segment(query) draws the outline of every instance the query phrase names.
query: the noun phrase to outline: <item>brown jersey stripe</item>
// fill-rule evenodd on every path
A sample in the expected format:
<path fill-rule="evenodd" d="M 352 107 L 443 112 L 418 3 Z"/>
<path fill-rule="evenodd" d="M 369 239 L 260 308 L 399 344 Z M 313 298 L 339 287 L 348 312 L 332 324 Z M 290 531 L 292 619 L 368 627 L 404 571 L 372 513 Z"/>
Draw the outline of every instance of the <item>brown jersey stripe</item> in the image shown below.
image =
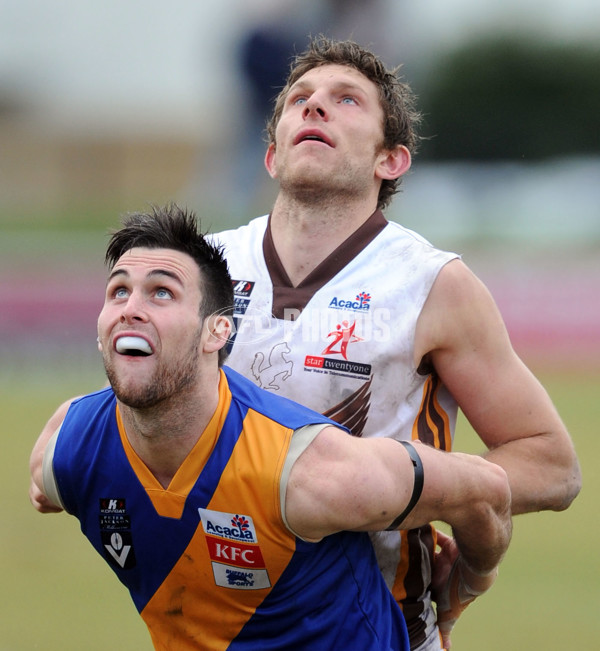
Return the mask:
<path fill-rule="evenodd" d="M 406 622 L 411 642 L 413 648 L 423 643 L 426 638 L 426 623 L 421 616 L 424 611 L 423 595 L 429 588 L 423 578 L 423 565 L 429 568 L 433 558 L 434 542 L 434 531 L 432 525 L 427 525 L 418 529 L 402 531 L 401 550 L 401 558 L 392 590 L 393 595 L 402 609 Z"/>
<path fill-rule="evenodd" d="M 370 400 L 371 394 L 370 390 L 372 378 L 359 389 L 344 400 L 326 411 L 323 415 L 348 428 L 354 436 L 361 437 L 366 423 L 370 406 Z"/>
<path fill-rule="evenodd" d="M 447 414 L 441 406 L 438 399 L 438 393 L 442 385 L 441 381 L 436 374 L 431 374 L 426 381 L 423 390 L 423 399 L 417 416 L 413 426 L 413 437 L 438 449 L 447 450 L 451 450 L 451 443 L 450 426 Z"/>

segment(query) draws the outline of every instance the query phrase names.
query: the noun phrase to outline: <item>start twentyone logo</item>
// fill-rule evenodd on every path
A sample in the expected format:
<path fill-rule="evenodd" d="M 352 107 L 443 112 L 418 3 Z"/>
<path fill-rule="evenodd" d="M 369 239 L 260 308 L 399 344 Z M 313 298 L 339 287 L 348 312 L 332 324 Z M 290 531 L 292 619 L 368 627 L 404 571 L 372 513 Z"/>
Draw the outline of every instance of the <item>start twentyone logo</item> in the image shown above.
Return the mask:
<path fill-rule="evenodd" d="M 216 585 L 223 587 L 241 589 L 261 589 L 270 587 L 270 581 L 263 556 L 257 540 L 255 527 L 251 517 L 246 515 L 228 513 L 199 508 L 199 513 L 206 539 Z"/>

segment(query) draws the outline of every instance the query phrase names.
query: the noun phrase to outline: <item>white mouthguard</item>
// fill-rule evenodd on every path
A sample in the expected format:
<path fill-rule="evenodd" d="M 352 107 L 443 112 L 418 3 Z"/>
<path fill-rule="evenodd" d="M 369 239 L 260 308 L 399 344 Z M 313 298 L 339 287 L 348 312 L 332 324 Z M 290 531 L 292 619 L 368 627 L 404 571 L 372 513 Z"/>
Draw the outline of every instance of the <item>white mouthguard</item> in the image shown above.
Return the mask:
<path fill-rule="evenodd" d="M 128 351 L 137 351 L 148 354 L 152 354 L 152 349 L 146 340 L 141 337 L 133 336 L 125 336 L 119 338 L 116 343 L 116 350 L 120 353 L 125 353 Z"/>

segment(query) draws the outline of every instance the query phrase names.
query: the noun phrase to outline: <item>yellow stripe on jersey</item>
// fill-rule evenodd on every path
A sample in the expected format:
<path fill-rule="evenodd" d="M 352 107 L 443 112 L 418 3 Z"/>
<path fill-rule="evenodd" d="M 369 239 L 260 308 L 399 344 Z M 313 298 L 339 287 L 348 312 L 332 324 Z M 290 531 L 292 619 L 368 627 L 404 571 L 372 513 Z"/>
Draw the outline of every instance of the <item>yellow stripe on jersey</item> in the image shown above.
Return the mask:
<path fill-rule="evenodd" d="M 157 650 L 191 651 L 200 648 L 209 648 L 213 651 L 225 650 L 268 595 L 288 565 L 295 551 L 295 538 L 283 525 L 280 504 L 279 481 L 293 432 L 250 409 L 244 420 L 243 430 L 223 471 L 213 496 L 206 508 L 207 512 L 220 516 L 234 513 L 251 517 L 256 535 L 256 542 L 239 542 L 207 535 L 199 519 L 199 526 L 190 543 L 170 573 L 141 613 L 148 626 Z M 244 561 L 255 561 L 260 567 L 252 569 L 252 575 L 266 577 L 267 586 L 249 589 L 219 585 L 219 578 L 239 566 L 241 576 L 250 572 Z M 186 622 L 187 640 L 181 640 L 181 621 Z M 260 446 L 255 443 L 260 436 Z M 256 481 L 259 476 L 265 481 Z"/>

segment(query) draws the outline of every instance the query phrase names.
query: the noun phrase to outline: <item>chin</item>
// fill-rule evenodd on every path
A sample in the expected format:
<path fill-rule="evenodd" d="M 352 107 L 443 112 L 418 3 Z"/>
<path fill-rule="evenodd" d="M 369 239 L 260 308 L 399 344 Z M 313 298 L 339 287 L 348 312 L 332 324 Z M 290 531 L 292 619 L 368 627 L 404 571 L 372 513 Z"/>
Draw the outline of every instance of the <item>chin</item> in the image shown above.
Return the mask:
<path fill-rule="evenodd" d="M 112 386 L 118 400 L 123 404 L 133 409 L 148 409 L 154 407 L 163 400 L 162 396 L 158 396 L 150 387 L 142 388 L 125 388 Z"/>

